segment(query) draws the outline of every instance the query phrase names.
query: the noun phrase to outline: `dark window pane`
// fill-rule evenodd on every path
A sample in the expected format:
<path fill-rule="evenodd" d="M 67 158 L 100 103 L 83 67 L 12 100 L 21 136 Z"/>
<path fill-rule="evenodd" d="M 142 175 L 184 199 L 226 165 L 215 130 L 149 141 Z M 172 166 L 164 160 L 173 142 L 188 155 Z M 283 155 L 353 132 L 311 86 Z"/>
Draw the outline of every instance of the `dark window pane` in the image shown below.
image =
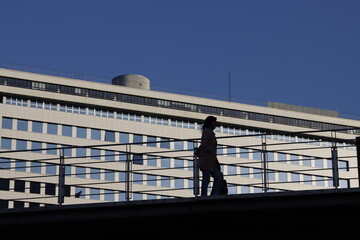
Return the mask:
<path fill-rule="evenodd" d="M 30 193 L 38 193 L 39 195 L 40 191 L 40 183 L 38 182 L 30 182 Z"/>
<path fill-rule="evenodd" d="M 143 155 L 141 154 L 134 154 L 133 157 L 133 162 L 134 164 L 138 164 L 142 165 L 143 163 Z"/>
<path fill-rule="evenodd" d="M 56 185 L 51 183 L 46 183 L 45 186 L 45 194 L 50 195 L 55 195 L 56 189 Z"/>
<path fill-rule="evenodd" d="M 15 180 L 14 189 L 14 191 L 19 192 L 25 192 L 25 181 L 19 180 Z"/>

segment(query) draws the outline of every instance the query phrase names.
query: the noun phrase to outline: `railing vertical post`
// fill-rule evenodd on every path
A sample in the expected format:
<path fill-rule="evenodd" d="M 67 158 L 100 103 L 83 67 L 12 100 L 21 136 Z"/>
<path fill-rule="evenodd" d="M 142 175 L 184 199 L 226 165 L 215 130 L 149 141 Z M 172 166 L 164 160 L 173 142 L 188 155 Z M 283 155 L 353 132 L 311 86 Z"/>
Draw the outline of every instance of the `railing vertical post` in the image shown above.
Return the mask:
<path fill-rule="evenodd" d="M 132 196 L 131 191 L 132 191 L 131 186 L 132 188 L 131 182 L 132 176 L 131 178 L 132 169 L 131 152 L 131 145 L 126 145 L 126 163 L 125 167 L 126 173 L 125 188 L 125 192 L 126 196 L 125 197 L 127 202 L 129 202 L 131 200 Z"/>
<path fill-rule="evenodd" d="M 357 161 L 358 177 L 358 184 L 360 188 L 360 137 L 356 137 L 356 141 L 357 155 Z"/>
<path fill-rule="evenodd" d="M 61 207 L 64 202 L 64 193 L 65 175 L 65 171 L 64 154 L 64 149 L 59 149 L 60 155 L 59 172 L 58 189 L 58 203 L 60 207 Z"/>
<path fill-rule="evenodd" d="M 267 158 L 266 141 L 266 135 L 262 135 L 262 149 L 261 151 L 262 155 L 262 159 L 263 177 L 263 189 L 265 194 L 266 194 L 268 189 L 267 174 L 267 167 L 268 169 L 267 162 Z"/>
<path fill-rule="evenodd" d="M 196 198 L 199 194 L 199 172 L 198 161 L 199 153 L 197 145 L 196 147 L 194 142 L 194 148 L 193 163 L 193 180 L 194 178 L 193 187 L 193 193 Z"/>
<path fill-rule="evenodd" d="M 332 150 L 331 156 L 332 154 L 332 163 L 333 181 L 333 186 L 336 188 L 334 189 L 338 189 L 339 185 L 339 180 L 338 163 L 338 154 L 337 147 L 335 146 L 333 146 L 331 152 Z"/>

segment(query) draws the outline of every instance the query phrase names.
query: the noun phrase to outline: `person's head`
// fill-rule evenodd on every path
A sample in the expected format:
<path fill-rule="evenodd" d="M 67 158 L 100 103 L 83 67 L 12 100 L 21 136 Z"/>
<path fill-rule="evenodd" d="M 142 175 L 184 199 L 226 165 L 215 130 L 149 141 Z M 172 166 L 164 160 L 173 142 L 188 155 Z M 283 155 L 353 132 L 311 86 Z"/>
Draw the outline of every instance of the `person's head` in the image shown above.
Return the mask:
<path fill-rule="evenodd" d="M 209 129 L 214 130 L 216 126 L 216 124 L 217 118 L 213 116 L 208 116 L 205 120 L 202 126 L 202 129 L 200 130 L 204 131 L 205 129 Z"/>

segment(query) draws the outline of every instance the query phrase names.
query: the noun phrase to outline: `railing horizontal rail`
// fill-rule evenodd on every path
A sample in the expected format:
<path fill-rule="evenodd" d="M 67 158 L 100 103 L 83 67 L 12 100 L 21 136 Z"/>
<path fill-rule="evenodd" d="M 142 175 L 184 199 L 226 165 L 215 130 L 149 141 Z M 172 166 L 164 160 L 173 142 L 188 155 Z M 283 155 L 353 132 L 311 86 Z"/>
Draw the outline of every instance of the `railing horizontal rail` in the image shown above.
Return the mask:
<path fill-rule="evenodd" d="M 39 202 L 43 199 L 54 199 L 61 206 L 60 197 L 65 198 L 67 203 L 76 202 L 76 197 L 83 200 L 77 204 L 88 202 L 129 201 L 138 195 L 147 195 L 150 199 L 158 197 L 198 197 L 190 192 L 199 186 L 198 181 L 202 181 L 202 175 L 193 175 L 197 169 L 194 151 L 200 143 L 200 138 L 183 139 L 128 143 L 112 143 L 78 146 L 65 146 L 53 148 L 47 148 L 0 151 L 0 172 L 0 199 L 8 201 Z M 241 194 L 251 193 L 249 188 L 254 188 L 253 192 L 284 191 L 294 191 L 305 188 L 314 189 L 345 187 L 338 184 L 346 182 L 346 187 L 359 186 L 357 154 L 344 151 L 340 154 L 338 150 L 346 147 L 337 145 L 336 137 L 331 146 L 315 146 L 310 144 L 321 143 L 321 140 L 282 142 L 268 142 L 262 140 L 271 134 L 221 136 L 216 139 L 241 138 L 250 137 L 259 139 L 259 143 L 245 144 L 238 146 L 230 146 L 236 150 L 227 151 L 227 145 L 218 146 L 218 156 L 222 161 L 220 162 L 223 174 L 228 183 L 230 194 L 238 194 L 238 189 L 247 188 L 246 192 L 241 189 Z M 133 151 L 134 146 L 141 145 L 146 148 L 149 143 L 177 142 L 184 141 L 192 142 L 193 146 L 186 149 L 176 149 L 148 147 L 147 150 Z M 112 149 L 113 153 L 75 155 L 71 154 L 64 155 L 64 150 L 80 148 L 95 148 L 105 150 L 115 146 L 122 146 L 118 151 Z M 44 155 L 49 150 L 56 150 L 58 155 L 30 159 L 23 155 L 17 155 L 11 158 L 11 154 L 24 152 L 36 152 Z M 330 132 L 333 137 L 334 130 L 296 132 L 292 134 Z M 282 160 L 279 154 L 293 155 Z M 13 181 L 7 187 L 1 181 Z M 64 171 L 63 176 L 59 176 L 61 167 Z M 28 195 L 15 198 L 16 194 Z M 278 155 L 278 159 L 274 159 L 274 152 Z M 357 147 L 355 139 L 352 146 Z M 320 154 L 314 156 L 313 150 Z M 61 186 L 60 178 L 64 180 Z M 338 161 L 343 161 L 340 166 Z M 272 158 L 267 157 L 271 153 Z M 47 170 L 49 166 L 54 168 Z"/>

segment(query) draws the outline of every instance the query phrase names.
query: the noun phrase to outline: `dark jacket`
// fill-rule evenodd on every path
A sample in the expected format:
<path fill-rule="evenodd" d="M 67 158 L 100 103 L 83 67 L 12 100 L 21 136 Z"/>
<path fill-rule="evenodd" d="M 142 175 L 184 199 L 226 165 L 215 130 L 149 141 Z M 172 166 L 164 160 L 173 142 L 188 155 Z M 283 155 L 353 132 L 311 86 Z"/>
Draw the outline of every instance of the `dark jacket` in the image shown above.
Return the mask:
<path fill-rule="evenodd" d="M 205 129 L 202 134 L 201 141 L 199 157 L 199 166 L 200 170 L 206 170 L 210 171 L 214 170 L 214 168 L 218 167 L 217 152 L 217 141 L 215 135 L 213 131 L 209 129 Z"/>

